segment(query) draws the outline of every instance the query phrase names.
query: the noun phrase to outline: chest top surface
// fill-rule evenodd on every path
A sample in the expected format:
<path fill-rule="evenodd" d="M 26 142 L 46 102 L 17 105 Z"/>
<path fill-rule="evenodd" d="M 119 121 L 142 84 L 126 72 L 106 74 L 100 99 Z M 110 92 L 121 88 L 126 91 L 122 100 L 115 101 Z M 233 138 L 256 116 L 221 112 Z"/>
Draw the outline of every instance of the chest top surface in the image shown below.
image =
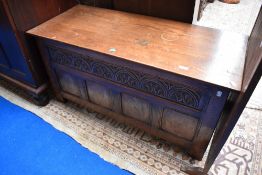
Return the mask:
<path fill-rule="evenodd" d="M 235 33 L 221 31 L 217 30 L 169 20 L 127 13 L 123 12 L 97 8 L 80 5 L 78 5 L 64 13 L 28 31 L 29 34 L 61 42 L 99 52 L 117 57 L 123 59 L 149 66 L 195 79 L 220 86 L 239 91 L 241 87 L 244 66 L 247 41 L 247 36 Z"/>

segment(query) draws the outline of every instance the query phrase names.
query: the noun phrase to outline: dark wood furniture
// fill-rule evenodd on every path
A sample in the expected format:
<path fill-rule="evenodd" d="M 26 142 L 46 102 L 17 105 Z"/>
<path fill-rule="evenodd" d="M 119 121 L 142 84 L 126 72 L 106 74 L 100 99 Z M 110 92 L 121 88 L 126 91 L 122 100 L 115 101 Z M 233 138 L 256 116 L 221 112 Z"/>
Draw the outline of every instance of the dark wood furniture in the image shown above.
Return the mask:
<path fill-rule="evenodd" d="M 206 174 L 229 135 L 253 91 L 262 73 L 261 28 L 262 11 L 250 38 L 240 34 L 226 32 L 163 19 L 79 5 L 29 31 L 28 34 L 35 36 L 57 98 L 62 101 L 69 100 L 87 107 L 126 123 L 133 125 L 161 138 L 166 139 L 184 148 L 189 154 L 197 159 L 201 159 L 214 132 L 213 139 L 205 168 L 183 167 L 184 171 L 193 174 Z"/>
<path fill-rule="evenodd" d="M 203 11 L 207 4 L 207 0 L 80 0 L 80 3 L 91 6 L 100 7 L 111 9 L 139 14 L 170 19 L 184 22 L 191 23 L 195 20 L 200 20 Z"/>
<path fill-rule="evenodd" d="M 137 126 L 151 133 L 173 142 L 184 148 L 193 156 L 198 159 L 202 158 L 224 106 L 232 91 L 239 91 L 241 88 L 242 74 L 244 66 L 244 54 L 247 38 L 237 34 L 233 34 L 173 21 L 121 12 L 78 5 L 59 16 L 27 32 L 37 36 L 40 48 L 57 96 L 61 100 L 66 99 L 83 104 L 120 120 Z M 236 41 L 238 45 L 229 52 L 225 52 L 225 48 L 230 48 Z"/>
<path fill-rule="evenodd" d="M 0 77 L 4 78 L 32 94 L 34 99 L 37 104 L 42 105 L 46 104 L 48 101 L 47 92 L 47 78 L 44 67 L 35 43 L 31 38 L 25 35 L 25 31 L 26 31 L 36 26 L 61 13 L 77 4 L 77 2 L 73 0 L 4 0 L 0 0 Z"/>

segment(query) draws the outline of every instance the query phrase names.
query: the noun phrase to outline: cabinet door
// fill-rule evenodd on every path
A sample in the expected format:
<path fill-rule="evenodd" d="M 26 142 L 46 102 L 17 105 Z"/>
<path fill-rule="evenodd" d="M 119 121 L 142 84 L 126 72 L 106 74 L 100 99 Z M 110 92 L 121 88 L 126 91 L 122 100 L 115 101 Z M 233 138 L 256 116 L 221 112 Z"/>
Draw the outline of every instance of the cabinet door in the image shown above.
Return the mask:
<path fill-rule="evenodd" d="M 26 83 L 30 85 L 35 86 L 35 83 L 32 76 L 28 66 L 26 60 L 20 47 L 19 46 L 16 36 L 8 17 L 6 12 L 5 12 L 3 3 L 4 2 L 0 1 L 0 72 L 15 79 Z"/>

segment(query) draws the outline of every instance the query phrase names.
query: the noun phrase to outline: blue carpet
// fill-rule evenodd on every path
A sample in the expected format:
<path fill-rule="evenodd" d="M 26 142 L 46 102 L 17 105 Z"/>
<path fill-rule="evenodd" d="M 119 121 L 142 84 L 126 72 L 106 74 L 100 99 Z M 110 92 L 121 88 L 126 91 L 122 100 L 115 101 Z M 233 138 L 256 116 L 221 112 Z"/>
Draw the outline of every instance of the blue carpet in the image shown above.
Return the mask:
<path fill-rule="evenodd" d="M 15 105 L 0 97 L 0 175 L 77 175 L 126 175 L 130 173 L 119 168 L 103 160 L 97 155 L 84 148 L 70 137 L 54 128 L 35 115 Z"/>

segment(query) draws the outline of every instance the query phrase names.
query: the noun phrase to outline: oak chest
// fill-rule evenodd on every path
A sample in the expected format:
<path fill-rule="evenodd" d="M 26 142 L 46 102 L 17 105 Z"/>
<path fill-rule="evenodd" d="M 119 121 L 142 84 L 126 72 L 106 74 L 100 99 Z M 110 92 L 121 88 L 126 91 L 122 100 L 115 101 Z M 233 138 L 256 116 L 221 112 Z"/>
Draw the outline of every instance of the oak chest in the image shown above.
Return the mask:
<path fill-rule="evenodd" d="M 185 149 L 189 154 L 197 159 L 201 159 L 211 138 L 220 116 L 226 113 L 225 104 L 230 103 L 241 88 L 241 84 L 244 64 L 247 39 L 245 36 L 163 19 L 79 5 L 28 32 L 28 33 L 35 36 L 57 97 L 62 101 L 66 99 L 75 102 L 126 123 L 133 125 L 159 137 L 174 143 Z"/>

